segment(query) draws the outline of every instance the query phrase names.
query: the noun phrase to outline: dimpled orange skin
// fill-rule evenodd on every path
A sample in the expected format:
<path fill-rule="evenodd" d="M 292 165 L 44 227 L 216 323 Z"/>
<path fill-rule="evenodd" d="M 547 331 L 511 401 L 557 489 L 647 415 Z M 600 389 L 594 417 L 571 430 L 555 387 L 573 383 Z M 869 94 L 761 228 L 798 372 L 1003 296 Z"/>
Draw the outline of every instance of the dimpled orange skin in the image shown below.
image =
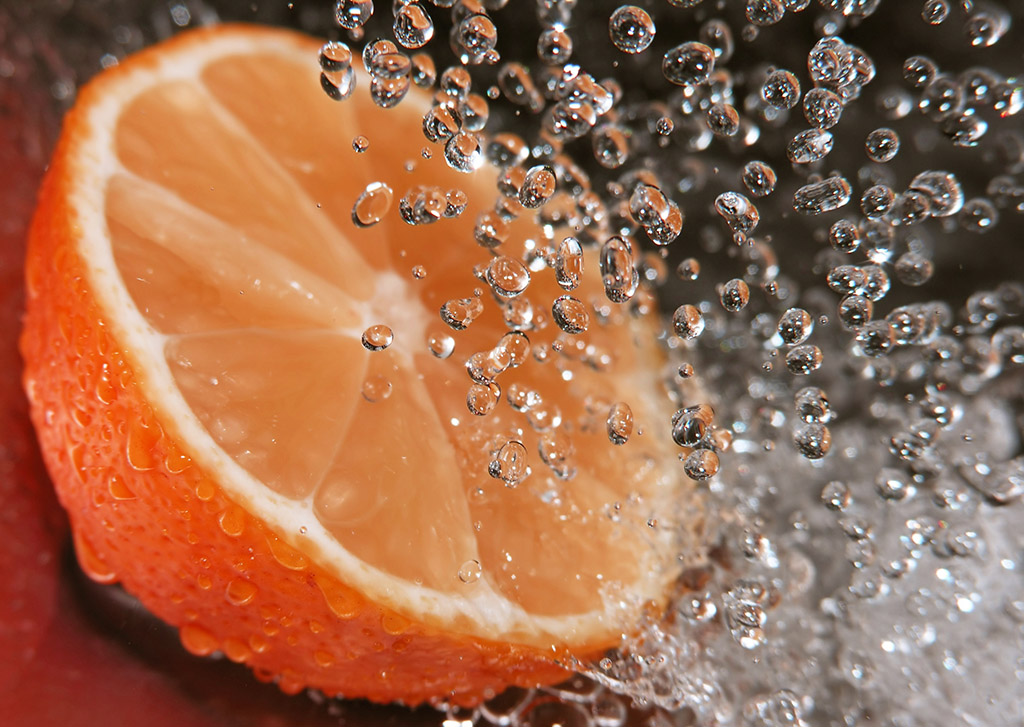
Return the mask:
<path fill-rule="evenodd" d="M 143 398 L 132 363 L 105 324 L 74 243 L 77 225 L 67 200 L 72 192 L 67 150 L 75 133 L 82 133 L 72 111 L 44 182 L 30 233 L 26 265 L 27 310 L 20 348 L 25 362 L 24 381 L 44 459 L 73 529 L 76 551 L 84 571 L 100 583 L 120 582 L 156 615 L 179 629 L 184 646 L 200 656 L 220 651 L 232 660 L 248 664 L 262 680 L 274 679 L 287 694 L 311 687 L 330 695 L 363 697 L 376 702 L 476 704 L 510 685 L 525 686 L 556 682 L 568 676 L 569 654 L 488 641 L 440 631 L 369 602 L 276 537 L 263 523 L 227 499 L 216 483 L 163 433 L 165 425 Z"/>

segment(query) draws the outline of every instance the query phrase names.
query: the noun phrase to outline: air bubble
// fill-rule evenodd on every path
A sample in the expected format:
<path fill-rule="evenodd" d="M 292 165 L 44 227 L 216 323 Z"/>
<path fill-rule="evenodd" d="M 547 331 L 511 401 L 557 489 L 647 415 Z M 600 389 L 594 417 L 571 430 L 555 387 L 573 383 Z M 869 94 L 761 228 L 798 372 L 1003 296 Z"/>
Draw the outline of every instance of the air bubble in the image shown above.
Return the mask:
<path fill-rule="evenodd" d="M 891 161 L 898 153 L 900 146 L 900 139 L 896 132 L 888 128 L 878 128 L 869 133 L 865 142 L 865 148 L 868 158 L 875 162 L 884 163 Z"/>
<path fill-rule="evenodd" d="M 374 5 L 372 0 L 338 0 L 335 6 L 335 21 L 342 27 L 350 31 L 360 29 L 367 22 L 374 12 Z"/>
<path fill-rule="evenodd" d="M 445 158 L 449 166 L 459 172 L 470 173 L 480 168 L 484 160 L 480 139 L 474 134 L 463 130 L 450 137 L 445 146 Z"/>
<path fill-rule="evenodd" d="M 812 333 L 814 326 L 814 320 L 807 311 L 801 308 L 790 308 L 782 315 L 777 326 L 777 332 L 783 343 L 790 346 L 794 346 L 803 343 Z"/>
<path fill-rule="evenodd" d="M 777 179 L 775 172 L 769 164 L 759 161 L 751 161 L 744 166 L 741 178 L 744 185 L 751 194 L 756 197 L 764 197 L 768 195 L 774 190 Z"/>
<path fill-rule="evenodd" d="M 745 308 L 749 300 L 749 288 L 746 282 L 740 279 L 732 279 L 720 287 L 719 294 L 720 302 L 724 309 L 730 312 L 737 312 Z"/>
<path fill-rule="evenodd" d="M 624 5 L 618 7 L 611 15 L 609 21 L 609 35 L 612 42 L 618 50 L 631 54 L 640 53 L 648 48 L 653 41 L 656 31 L 655 25 L 649 14 L 643 9 L 633 5 Z"/>
<path fill-rule="evenodd" d="M 559 328 L 566 333 L 575 335 L 586 331 L 589 325 L 589 314 L 585 305 L 573 296 L 563 295 L 555 300 L 552 307 L 552 315 Z"/>
<path fill-rule="evenodd" d="M 796 134 L 787 147 L 787 157 L 795 164 L 807 164 L 821 160 L 831 152 L 834 142 L 833 136 L 830 132 L 820 129 L 812 129 Z"/>
<path fill-rule="evenodd" d="M 634 422 L 632 410 L 626 402 L 616 402 L 610 409 L 606 422 L 606 426 L 609 439 L 614 445 L 624 445 L 632 434 Z"/>
<path fill-rule="evenodd" d="M 475 416 L 485 416 L 494 410 L 500 399 L 501 390 L 497 383 L 482 384 L 476 383 L 471 385 L 467 394 L 466 402 L 468 410 Z"/>
<path fill-rule="evenodd" d="M 718 456 L 714 451 L 705 449 L 693 450 L 686 458 L 683 467 L 685 474 L 691 479 L 695 481 L 704 481 L 714 476 L 718 473 L 720 466 L 720 460 Z"/>
<path fill-rule="evenodd" d="M 825 88 L 813 88 L 804 96 L 803 107 L 805 117 L 810 124 L 819 129 L 829 129 L 835 126 L 840 120 L 843 110 L 843 102 L 839 95 Z"/>
<path fill-rule="evenodd" d="M 746 9 L 745 13 L 748 20 L 756 26 L 770 26 L 779 22 L 784 15 L 786 9 L 781 0 L 747 0 Z"/>
<path fill-rule="evenodd" d="M 556 184 L 556 177 L 552 168 L 545 165 L 539 165 L 531 168 L 527 171 L 522 185 L 519 190 L 518 195 L 519 202 L 528 209 L 534 209 L 538 208 L 547 202 L 555 192 Z"/>
<path fill-rule="evenodd" d="M 366 187 L 353 206 L 351 215 L 354 223 L 359 227 L 363 228 L 372 226 L 380 222 L 389 211 L 393 200 L 393 192 L 389 186 L 382 182 L 373 182 Z"/>
<path fill-rule="evenodd" d="M 761 96 L 768 104 L 778 109 L 791 109 L 799 102 L 801 91 L 799 82 L 795 75 L 785 70 L 776 70 L 769 74 L 761 89 Z"/>
<path fill-rule="evenodd" d="M 734 232 L 745 234 L 752 232 L 758 225 L 760 218 L 759 212 L 754 204 L 743 195 L 735 192 L 726 192 L 716 197 L 714 205 L 716 210 Z"/>
<path fill-rule="evenodd" d="M 698 85 L 706 82 L 714 68 L 715 62 L 715 55 L 713 50 L 703 43 L 695 42 L 687 42 L 673 48 L 664 55 L 662 62 L 662 73 L 671 83 L 682 86 L 693 85 Z"/>
<path fill-rule="evenodd" d="M 424 46 L 433 38 L 434 32 L 433 23 L 428 13 L 419 2 L 404 2 L 395 9 L 393 29 L 396 40 L 404 47 L 414 49 Z"/>
<path fill-rule="evenodd" d="M 704 331 L 705 323 L 703 316 L 698 308 L 689 304 L 685 304 L 678 307 L 673 314 L 673 329 L 677 335 L 684 339 L 689 340 L 696 338 Z"/>
<path fill-rule="evenodd" d="M 807 459 L 816 460 L 825 456 L 830 450 L 832 441 L 830 432 L 827 426 L 819 422 L 806 422 L 796 427 L 793 434 L 793 441 L 799 453 Z"/>
<path fill-rule="evenodd" d="M 740 124 L 739 116 L 736 110 L 731 104 L 723 103 L 715 103 L 709 107 L 706 117 L 708 126 L 713 133 L 718 136 L 729 137 L 735 136 L 739 130 Z"/>
<path fill-rule="evenodd" d="M 440 314 L 443 321 L 454 330 L 465 330 L 483 311 L 483 304 L 479 297 L 472 297 L 450 300 L 441 307 Z"/>
<path fill-rule="evenodd" d="M 851 188 L 849 182 L 841 176 L 833 176 L 819 182 L 812 183 L 799 188 L 794 195 L 793 208 L 800 213 L 815 215 L 836 210 L 849 203 L 851 196 Z"/>
<path fill-rule="evenodd" d="M 785 360 L 787 369 L 793 374 L 802 375 L 806 375 L 820 368 L 823 359 L 823 355 L 821 349 L 815 345 L 805 344 L 793 348 L 787 352 Z"/>

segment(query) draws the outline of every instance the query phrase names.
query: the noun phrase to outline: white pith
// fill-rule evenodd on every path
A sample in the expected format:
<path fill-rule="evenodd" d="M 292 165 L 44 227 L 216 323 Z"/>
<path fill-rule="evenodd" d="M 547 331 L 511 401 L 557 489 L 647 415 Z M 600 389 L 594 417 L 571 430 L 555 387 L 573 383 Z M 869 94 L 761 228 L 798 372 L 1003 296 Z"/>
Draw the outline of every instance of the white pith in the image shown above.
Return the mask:
<path fill-rule="evenodd" d="M 456 593 L 430 589 L 383 572 L 352 556 L 320 523 L 312 510 L 312 497 L 297 502 L 273 492 L 234 461 L 210 436 L 178 389 L 164 353 L 165 336 L 148 323 L 131 298 L 115 262 L 105 211 L 106 182 L 114 175 L 127 173 L 116 156 L 114 132 L 122 109 L 147 88 L 173 80 L 199 81 L 202 70 L 211 60 L 237 54 L 272 53 L 309 63 L 311 75 L 316 73 L 316 43 L 279 31 L 261 31 L 255 48 L 252 28 L 241 32 L 221 31 L 201 42 L 180 44 L 150 64 L 127 65 L 101 81 L 103 93 L 93 93 L 83 121 L 87 131 L 70 156 L 71 175 L 76 181 L 71 201 L 80 251 L 92 291 L 116 340 L 124 346 L 146 397 L 163 423 L 173 423 L 173 430 L 194 462 L 219 483 L 226 496 L 266 523 L 281 538 L 313 558 L 317 564 L 373 601 L 410 617 L 477 637 L 539 646 L 556 645 L 572 646 L 607 640 L 607 636 L 629 626 L 624 621 L 635 616 L 640 604 L 662 598 L 667 576 L 663 555 L 672 545 L 673 534 L 667 528 L 651 534 L 662 545 L 637 554 L 636 581 L 625 586 L 626 592 L 606 593 L 604 608 L 583 613 L 553 616 L 531 614 L 502 595 L 485 575 Z M 650 411 L 657 411 L 655 372 L 634 374 L 636 396 L 647 398 Z M 362 326 L 336 332 L 357 338 L 367 325 L 381 321 L 380 307 L 365 304 Z M 677 487 L 659 467 L 656 491 L 671 498 Z M 389 287 L 389 299 L 408 284 L 396 275 L 381 277 L 377 284 Z M 411 95 L 404 101 L 422 114 L 428 99 Z M 335 235 L 345 235 L 332 226 Z"/>

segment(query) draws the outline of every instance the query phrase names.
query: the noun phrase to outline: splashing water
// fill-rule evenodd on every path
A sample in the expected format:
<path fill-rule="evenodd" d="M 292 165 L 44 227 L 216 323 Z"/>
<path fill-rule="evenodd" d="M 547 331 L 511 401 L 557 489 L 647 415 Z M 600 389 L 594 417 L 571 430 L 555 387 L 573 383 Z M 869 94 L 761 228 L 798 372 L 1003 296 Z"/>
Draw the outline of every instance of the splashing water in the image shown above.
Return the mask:
<path fill-rule="evenodd" d="M 436 357 L 464 356 L 470 373 L 465 406 L 476 417 L 510 405 L 543 437 L 535 454 L 513 438 L 496 444 L 488 473 L 510 489 L 535 476 L 571 479 L 579 456 L 556 411 L 531 390 L 496 383 L 501 371 L 553 355 L 526 338 L 539 317 L 548 317 L 571 339 L 600 322 L 602 306 L 650 307 L 649 288 L 660 285 L 665 347 L 679 355 L 679 378 L 700 378 L 715 395 L 714 406 L 683 401 L 667 426 L 678 446 L 680 475 L 699 481 L 711 505 L 703 558 L 681 551 L 686 566 L 668 615 L 554 688 L 507 691 L 468 713 L 450 709 L 445 725 L 615 727 L 626 725 L 989 725 L 1018 723 L 1024 704 L 1020 654 L 1024 644 L 1024 540 L 1019 527 L 1024 495 L 1024 282 L 1016 243 L 1024 210 L 1022 7 L 1016 1 L 850 0 L 651 1 L 634 5 L 566 0 L 437 0 L 389 4 L 347 0 L 323 12 L 275 18 L 342 39 L 325 43 L 311 72 L 335 101 L 363 92 L 384 108 L 401 103 L 414 83 L 436 94 L 423 122 L 424 145 L 466 174 L 489 162 L 501 168 L 495 208 L 476 219 L 475 240 L 494 254 L 482 277 L 495 296 L 469 295 L 444 302 L 422 345 Z M 459 190 L 405 187 L 370 185 L 351 210 L 360 227 L 395 215 L 409 225 L 430 224 L 462 213 L 467 201 Z M 499 305 L 510 333 L 486 352 L 461 350 L 457 336 L 491 305 Z M 516 213 L 557 232 L 528 260 L 503 254 Z M 607 402 L 598 414 L 613 445 L 635 436 L 629 402 Z M 535 308 L 521 295 L 546 265 L 566 294 Z M 214 18 L 220 3 L 187 2 L 160 16 L 177 26 Z M 600 276 L 607 299 L 584 300 L 573 293 L 584 275 Z M 392 392 L 386 377 L 368 377 L 361 391 L 368 401 L 381 402 Z M 362 339 L 370 352 L 388 348 L 392 331 L 375 323 Z M 129 15 L 110 58 L 135 44 Z M 358 150 L 387 142 L 365 128 L 353 143 Z M 464 584 L 480 578 L 480 564 L 468 560 L 457 574 Z M 353 64 L 361 52 L 370 87 L 358 89 Z M 593 269 L 582 264 L 587 249 L 599 251 Z"/>

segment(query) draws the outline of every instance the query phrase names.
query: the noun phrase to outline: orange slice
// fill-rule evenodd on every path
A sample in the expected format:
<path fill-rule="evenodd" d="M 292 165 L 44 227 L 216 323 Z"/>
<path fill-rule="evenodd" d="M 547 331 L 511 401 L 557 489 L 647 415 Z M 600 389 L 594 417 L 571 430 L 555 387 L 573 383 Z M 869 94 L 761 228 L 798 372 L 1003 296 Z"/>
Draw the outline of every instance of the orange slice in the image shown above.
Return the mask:
<path fill-rule="evenodd" d="M 328 99 L 318 83 L 317 41 L 281 30 L 229 26 L 190 32 L 130 58 L 86 87 L 68 118 L 38 202 L 27 260 L 28 310 L 22 342 L 26 387 L 47 466 L 71 519 L 79 563 L 98 582 L 120 582 L 155 614 L 179 628 L 183 644 L 196 654 L 223 653 L 291 692 L 307 687 L 379 701 L 475 703 L 507 685 L 558 681 L 576 657 L 598 654 L 634 627 L 642 610 L 663 603 L 697 507 L 668 438 L 660 354 L 650 318 L 604 297 L 593 251 L 586 253 L 584 281 L 563 314 L 590 317 L 586 330 L 570 336 L 555 325 L 552 307 L 563 293 L 552 270 L 534 264 L 525 299 L 535 313 L 532 326 L 496 359 L 502 372 L 473 387 L 465 362 L 475 353 L 493 351 L 508 331 L 504 303 L 474 274 L 492 263 L 491 274 L 515 282 L 518 260 L 563 236 L 520 216 L 505 243 L 493 253 L 474 242 L 474 219 L 497 198 L 495 170 L 456 173 L 419 132 L 431 99 L 415 92 L 394 110 L 375 107 L 360 71 L 357 94 L 342 104 Z M 417 186 L 465 192 L 466 212 L 430 225 L 408 225 L 398 214 L 398 199 Z M 394 189 L 394 204 L 377 225 L 354 224 L 353 204 L 375 182 Z M 606 422 L 612 406 L 625 402 L 631 409 L 635 432 L 621 447 L 610 442 Z M 463 331 L 452 330 L 438 313 L 449 300 L 480 313 Z M 428 347 L 442 348 L 453 337 L 454 354 L 440 359 Z M 370 142 L 360 155 L 351 142 L 359 133 Z"/>

